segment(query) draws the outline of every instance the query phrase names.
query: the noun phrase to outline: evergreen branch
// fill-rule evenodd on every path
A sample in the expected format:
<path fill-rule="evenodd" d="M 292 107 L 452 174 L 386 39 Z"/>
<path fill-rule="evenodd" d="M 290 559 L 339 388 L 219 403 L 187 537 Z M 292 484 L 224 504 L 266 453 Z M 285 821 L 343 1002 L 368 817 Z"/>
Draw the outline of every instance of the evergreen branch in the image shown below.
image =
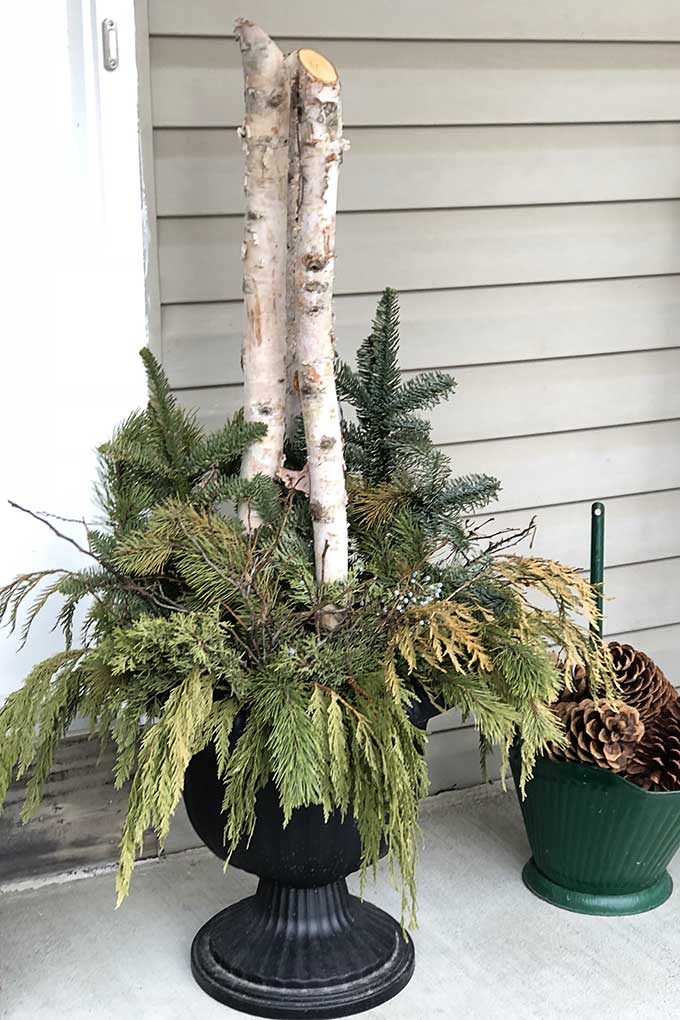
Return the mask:
<path fill-rule="evenodd" d="M 194 486 L 200 485 L 203 478 L 212 468 L 224 469 L 235 466 L 237 460 L 250 445 L 266 434 L 267 426 L 261 422 L 245 422 L 243 415 L 243 410 L 239 410 L 221 429 L 204 438 L 195 451 L 191 453 L 188 459 L 189 469 L 198 479 Z"/>
<path fill-rule="evenodd" d="M 5 624 L 11 634 L 15 631 L 18 620 L 18 614 L 22 604 L 25 600 L 45 578 L 57 574 L 64 576 L 69 572 L 61 568 L 56 568 L 19 575 L 6 585 L 0 588 L 0 621 L 4 620 L 6 616 L 10 617 Z"/>
<path fill-rule="evenodd" d="M 56 741 L 68 722 L 69 714 L 75 711 L 77 698 L 71 688 L 71 677 L 88 651 L 80 649 L 63 651 L 52 656 L 35 666 L 26 678 L 23 687 L 9 695 L 0 711 L 0 813 L 15 770 L 17 779 L 21 779 L 39 754 L 38 775 L 31 788 L 30 811 L 40 800 L 41 777 L 47 772 Z M 41 739 L 40 751 L 36 748 L 35 732 L 42 715 L 45 726 Z"/>
<path fill-rule="evenodd" d="M 392 399 L 390 409 L 393 415 L 407 414 L 417 410 L 431 409 L 453 394 L 456 387 L 456 380 L 451 376 L 439 371 L 434 371 L 420 374 L 402 383 L 399 389 Z"/>
<path fill-rule="evenodd" d="M 138 762 L 130 793 L 128 810 L 121 841 L 121 853 L 116 885 L 119 907 L 128 892 L 137 850 L 142 848 L 145 830 L 154 827 L 162 847 L 167 836 L 171 818 L 182 792 L 185 771 L 193 755 L 203 749 L 210 736 L 207 724 L 212 707 L 212 686 L 207 677 L 196 668 L 169 696 L 158 721 L 146 731 L 142 740 Z"/>

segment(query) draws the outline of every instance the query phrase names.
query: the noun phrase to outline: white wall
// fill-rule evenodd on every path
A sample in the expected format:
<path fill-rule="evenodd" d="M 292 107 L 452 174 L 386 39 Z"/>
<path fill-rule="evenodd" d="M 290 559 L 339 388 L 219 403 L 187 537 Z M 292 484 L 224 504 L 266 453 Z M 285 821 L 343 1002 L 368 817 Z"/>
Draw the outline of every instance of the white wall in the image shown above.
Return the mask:
<path fill-rule="evenodd" d="M 11 155 L 20 155 L 2 192 L 10 197 L 3 219 L 10 282 L 5 307 L 0 400 L 0 584 L 21 572 L 51 566 L 74 566 L 85 559 L 38 523 L 6 505 L 9 498 L 28 507 L 71 517 L 92 516 L 91 494 L 95 471 L 95 446 L 107 437 L 115 423 L 146 399 L 138 350 L 146 341 L 142 225 L 140 198 L 133 15 L 131 1 L 108 0 L 105 15 L 119 19 L 121 57 L 119 70 L 111 73 L 102 70 L 100 48 L 101 12 L 94 3 L 69 0 L 69 4 L 39 3 L 13 16 L 26 24 L 11 26 L 5 37 L 31 40 L 31 60 L 27 61 L 25 46 L 8 47 L 3 95 L 15 97 L 5 138 L 12 139 Z M 0 699 L 19 685 L 29 666 L 62 645 L 44 624 L 26 649 L 17 654 L 18 641 L 0 631 Z"/>

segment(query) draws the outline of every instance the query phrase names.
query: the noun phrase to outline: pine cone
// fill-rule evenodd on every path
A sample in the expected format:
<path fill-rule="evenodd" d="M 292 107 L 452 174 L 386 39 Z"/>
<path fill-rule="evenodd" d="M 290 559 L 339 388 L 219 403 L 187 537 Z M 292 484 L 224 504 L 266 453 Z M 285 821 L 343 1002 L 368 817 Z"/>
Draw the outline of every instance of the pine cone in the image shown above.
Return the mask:
<path fill-rule="evenodd" d="M 662 713 L 648 723 L 643 737 L 626 769 L 626 777 L 646 790 L 657 791 L 680 791 L 680 701 L 674 700 L 669 703 Z"/>
<path fill-rule="evenodd" d="M 552 747 L 552 757 L 558 760 L 573 761 L 597 766 L 619 772 L 624 770 L 632 758 L 644 731 L 644 727 L 635 708 L 620 703 L 617 710 L 603 701 L 596 703 L 589 698 L 578 702 L 558 702 L 552 707 L 564 725 L 568 742 L 565 747 Z"/>
<path fill-rule="evenodd" d="M 573 668 L 571 679 L 572 689 L 565 688 L 560 695 L 559 702 L 564 703 L 580 702 L 590 697 L 587 681 L 587 674 L 584 666 L 578 665 Z"/>
<path fill-rule="evenodd" d="M 660 714 L 669 703 L 677 699 L 677 693 L 660 668 L 643 652 L 636 650 L 630 645 L 611 642 L 609 647 L 620 687 L 621 699 L 629 706 L 637 709 L 643 724 Z"/>

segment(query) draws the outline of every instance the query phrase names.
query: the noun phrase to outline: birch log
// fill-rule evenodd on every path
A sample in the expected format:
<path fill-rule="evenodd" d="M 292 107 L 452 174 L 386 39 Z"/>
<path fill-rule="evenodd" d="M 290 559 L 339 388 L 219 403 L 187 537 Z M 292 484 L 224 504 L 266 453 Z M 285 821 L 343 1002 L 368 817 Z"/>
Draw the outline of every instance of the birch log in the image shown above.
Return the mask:
<path fill-rule="evenodd" d="M 301 184 L 295 266 L 297 363 L 298 382 L 308 456 L 311 512 L 313 521 L 316 574 L 320 583 L 346 578 L 348 561 L 348 541 L 345 482 L 339 407 L 335 388 L 332 293 L 334 276 L 336 205 L 339 167 L 346 144 L 343 140 L 339 80 L 334 66 L 316 51 L 301 49 L 297 54 L 299 160 Z"/>
<path fill-rule="evenodd" d="M 298 52 L 293 52 L 286 58 L 286 69 L 289 77 L 290 97 L 290 118 L 289 125 L 287 251 L 286 297 L 286 433 L 288 437 L 294 436 L 296 420 L 301 413 L 301 408 L 297 372 L 297 350 L 296 317 L 298 282 L 296 271 L 296 256 L 299 232 L 299 221 L 301 189 L 299 146 L 298 103 Z"/>
<path fill-rule="evenodd" d="M 249 448 L 242 459 L 241 476 L 249 480 L 259 473 L 273 478 L 282 465 L 285 424 L 286 382 L 285 346 L 286 338 L 286 307 L 285 303 L 287 230 L 288 140 L 290 100 L 289 78 L 283 54 L 262 29 L 248 21 L 238 20 L 234 28 L 240 45 L 244 75 L 245 117 L 241 133 L 245 155 L 245 228 L 242 252 L 245 319 L 242 358 L 244 377 L 244 414 L 246 420 L 267 424 L 267 434 Z M 262 523 L 255 510 L 246 502 L 240 508 L 240 516 L 249 530 Z"/>

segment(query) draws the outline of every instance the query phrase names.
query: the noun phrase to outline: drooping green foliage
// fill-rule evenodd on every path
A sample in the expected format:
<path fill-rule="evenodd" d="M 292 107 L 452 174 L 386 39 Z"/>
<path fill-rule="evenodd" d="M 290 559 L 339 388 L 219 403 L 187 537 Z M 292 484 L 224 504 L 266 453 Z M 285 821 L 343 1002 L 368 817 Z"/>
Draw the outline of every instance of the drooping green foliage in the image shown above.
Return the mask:
<path fill-rule="evenodd" d="M 580 612 L 592 623 L 597 615 L 593 594 L 578 572 L 547 560 L 517 556 L 509 550 L 526 532 L 492 535 L 466 518 L 498 490 L 496 481 L 480 476 L 456 479 L 418 414 L 452 392 L 452 379 L 439 373 L 402 383 L 398 367 L 398 310 L 395 292 L 384 292 L 372 331 L 359 352 L 357 372 L 339 368 L 341 390 L 356 412 L 356 421 L 346 425 L 351 556 L 349 577 L 342 583 L 319 585 L 315 579 L 309 506 L 305 494 L 260 476 L 246 483 L 239 477 L 240 455 L 263 432 L 237 415 L 218 432 L 205 436 L 194 418 L 178 405 L 158 364 L 145 350 L 150 399 L 146 409 L 131 416 L 100 450 L 99 500 L 103 520 L 84 527 L 84 551 L 92 565 L 76 572 L 46 571 L 20 576 L 0 591 L 0 616 L 27 636 L 33 618 L 56 598 L 67 650 L 39 664 L 0 711 L 0 804 L 13 777 L 31 770 L 25 816 L 35 813 L 58 740 L 76 715 L 89 716 L 92 731 L 116 745 L 115 783 L 131 782 L 117 884 L 119 900 L 125 896 L 145 829 L 154 828 L 162 845 L 182 791 L 184 772 L 192 756 L 212 741 L 224 787 L 225 841 L 228 849 L 253 830 L 256 792 L 271 779 L 276 785 L 286 820 L 297 807 L 319 803 L 326 813 L 352 811 L 361 835 L 364 871 L 375 866 L 384 842 L 392 869 L 401 873 L 405 916 L 414 903 L 418 800 L 427 790 L 423 735 L 410 721 L 409 706 L 423 690 L 441 709 L 456 707 L 477 724 L 482 752 L 499 744 L 505 760 L 513 738 L 521 742 L 525 778 L 548 741 L 560 741 L 559 723 L 549 708 L 575 663 L 585 663 L 594 689 L 609 682 L 610 665 L 603 647 L 573 618 Z M 256 507 L 264 523 L 249 534 L 228 506 L 246 498 Z M 71 648 L 78 607 L 84 612 L 78 648 Z"/>

